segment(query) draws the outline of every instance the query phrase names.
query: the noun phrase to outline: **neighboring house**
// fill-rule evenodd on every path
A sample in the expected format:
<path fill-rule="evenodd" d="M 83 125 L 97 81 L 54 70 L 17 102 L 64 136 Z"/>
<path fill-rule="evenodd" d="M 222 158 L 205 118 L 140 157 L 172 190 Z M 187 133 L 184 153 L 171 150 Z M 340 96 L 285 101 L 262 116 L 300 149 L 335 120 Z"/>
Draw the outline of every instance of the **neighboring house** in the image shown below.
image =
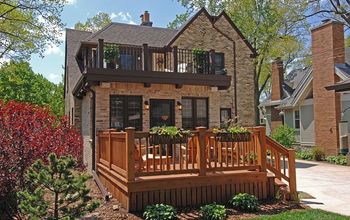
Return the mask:
<path fill-rule="evenodd" d="M 350 66 L 347 64 L 350 57 L 349 49 L 345 54 L 344 37 L 344 29 L 343 24 L 333 21 L 327 21 L 312 30 L 312 67 L 292 71 L 283 78 L 283 62 L 279 59 L 274 60 L 272 64 L 272 87 L 271 98 L 261 103 L 260 108 L 264 114 L 266 121 L 266 130 L 269 135 L 278 125 L 285 124 L 296 129 L 296 134 L 297 142 L 303 146 L 318 146 L 323 147 L 327 155 L 336 154 L 339 152 L 340 142 L 340 138 L 339 124 L 341 120 L 350 121 L 350 111 L 345 111 L 350 105 L 350 94 L 345 92 L 341 94 L 335 92 L 331 90 L 326 90 L 326 87 L 343 80 L 347 81 L 350 77 Z M 350 130 L 350 123 L 346 131 L 342 131 L 347 134 Z"/>
<path fill-rule="evenodd" d="M 148 131 L 152 126 L 171 125 L 188 129 L 193 129 L 198 126 L 204 126 L 208 128 L 218 127 L 230 118 L 236 117 L 242 125 L 251 126 L 255 124 L 254 87 L 254 66 L 253 62 L 256 52 L 243 36 L 224 11 L 218 16 L 210 16 L 206 10 L 202 9 L 178 30 L 157 27 L 153 27 L 147 10 L 141 17 L 142 21 L 141 25 L 133 25 L 117 23 L 112 23 L 95 33 L 67 29 L 66 36 L 65 95 L 65 114 L 69 116 L 72 124 L 81 130 L 84 140 L 84 161 L 91 167 L 94 163 L 96 131 L 112 128 L 122 130 L 128 127 L 134 127 L 138 130 Z M 113 61 L 109 60 L 111 53 L 117 54 L 117 58 Z"/>

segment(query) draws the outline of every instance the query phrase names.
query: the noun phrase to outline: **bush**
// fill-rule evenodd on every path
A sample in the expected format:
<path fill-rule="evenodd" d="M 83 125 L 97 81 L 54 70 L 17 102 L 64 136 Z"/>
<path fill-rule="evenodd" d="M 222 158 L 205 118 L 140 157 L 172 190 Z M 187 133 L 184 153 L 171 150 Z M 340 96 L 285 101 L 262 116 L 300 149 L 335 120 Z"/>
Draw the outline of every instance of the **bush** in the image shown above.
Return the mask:
<path fill-rule="evenodd" d="M 225 206 L 216 204 L 215 203 L 213 204 L 209 204 L 201 207 L 200 210 L 202 218 L 206 220 L 222 220 L 227 218 L 227 216 Z"/>
<path fill-rule="evenodd" d="M 175 208 L 169 205 L 161 204 L 157 204 L 153 205 L 147 206 L 143 214 L 143 217 L 147 220 L 158 220 L 162 219 L 167 220 L 175 219 L 176 217 L 176 212 Z"/>
<path fill-rule="evenodd" d="M 346 156 L 342 155 L 337 155 L 339 156 L 330 156 L 326 157 L 326 161 L 333 164 L 342 165 L 347 165 L 347 160 Z"/>
<path fill-rule="evenodd" d="M 40 159 L 45 160 L 51 152 L 59 156 L 64 155 L 71 155 L 75 158 L 82 164 L 81 155 L 82 157 L 82 142 L 81 135 L 74 129 L 70 126 L 66 118 L 59 118 L 51 114 L 49 109 L 44 108 L 24 103 L 20 103 L 12 101 L 5 103 L 0 101 L 0 178 L 0 204 L 7 204 L 7 207 L 0 207 L 0 215 L 5 208 L 7 213 L 11 209 L 16 211 L 16 207 L 8 207 L 8 203 L 2 203 L 2 201 L 7 201 L 9 195 L 15 195 L 19 191 L 24 189 L 27 183 L 24 177 L 27 169 L 35 160 Z"/>
<path fill-rule="evenodd" d="M 311 152 L 313 159 L 313 160 L 317 161 L 321 161 L 325 160 L 325 154 L 323 149 L 319 147 L 313 147 L 311 151 Z"/>
<path fill-rule="evenodd" d="M 100 204 L 96 201 L 92 201 L 88 194 L 90 191 L 85 184 L 85 182 L 92 177 L 81 174 L 72 174 L 77 165 L 75 160 L 70 156 L 67 157 L 63 156 L 59 158 L 54 154 L 50 154 L 48 158 L 48 165 L 45 165 L 41 160 L 37 160 L 27 171 L 26 178 L 29 183 L 26 190 L 17 193 L 20 200 L 19 209 L 30 219 L 76 219 L 97 208 Z"/>
<path fill-rule="evenodd" d="M 291 128 L 286 125 L 284 125 L 277 127 L 273 132 L 271 136 L 271 137 L 282 145 L 289 148 L 296 142 L 295 133 L 295 129 L 293 128 Z"/>
<path fill-rule="evenodd" d="M 235 208 L 239 209 L 243 211 L 247 211 L 251 212 L 259 210 L 258 209 L 259 204 L 258 203 L 258 199 L 253 195 L 251 195 L 247 193 L 240 193 L 236 195 L 229 201 L 229 204 L 233 206 Z"/>
<path fill-rule="evenodd" d="M 296 157 L 297 159 L 308 160 L 313 160 L 313 155 L 311 151 L 309 150 L 305 151 L 296 151 Z"/>

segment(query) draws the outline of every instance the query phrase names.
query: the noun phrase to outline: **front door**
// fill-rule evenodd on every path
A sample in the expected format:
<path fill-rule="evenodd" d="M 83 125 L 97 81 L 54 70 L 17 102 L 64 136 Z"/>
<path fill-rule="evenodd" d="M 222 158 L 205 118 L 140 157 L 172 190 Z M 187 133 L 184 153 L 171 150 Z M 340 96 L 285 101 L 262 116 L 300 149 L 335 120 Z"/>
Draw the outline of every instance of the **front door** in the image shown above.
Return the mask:
<path fill-rule="evenodd" d="M 175 101 L 170 99 L 151 99 L 150 102 L 150 126 L 151 128 L 155 126 L 174 126 L 175 124 L 175 111 L 174 107 L 175 105 Z"/>

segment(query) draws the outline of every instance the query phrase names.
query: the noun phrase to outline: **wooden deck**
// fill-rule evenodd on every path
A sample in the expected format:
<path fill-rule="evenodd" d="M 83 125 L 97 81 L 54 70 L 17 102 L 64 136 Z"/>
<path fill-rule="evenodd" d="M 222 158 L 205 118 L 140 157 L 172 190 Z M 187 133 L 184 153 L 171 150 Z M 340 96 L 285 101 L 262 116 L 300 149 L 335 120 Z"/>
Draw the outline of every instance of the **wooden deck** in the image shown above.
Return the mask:
<path fill-rule="evenodd" d="M 150 141 L 150 134 L 146 132 L 135 132 L 133 128 L 126 129 L 126 132 L 104 131 L 98 133 L 98 139 L 97 162 L 96 167 L 99 178 L 103 184 L 122 204 L 128 211 L 142 211 L 148 204 L 164 203 L 179 207 L 198 206 L 204 204 L 215 202 L 219 203 L 226 202 L 236 193 L 245 192 L 256 195 L 260 199 L 273 198 L 275 194 L 275 177 L 287 184 L 292 195 L 296 193 L 294 151 L 287 149 L 266 137 L 264 127 L 250 128 L 252 133 L 251 140 L 243 142 L 223 142 L 212 133 L 204 128 L 199 128 L 190 135 L 183 143 L 155 144 Z"/>

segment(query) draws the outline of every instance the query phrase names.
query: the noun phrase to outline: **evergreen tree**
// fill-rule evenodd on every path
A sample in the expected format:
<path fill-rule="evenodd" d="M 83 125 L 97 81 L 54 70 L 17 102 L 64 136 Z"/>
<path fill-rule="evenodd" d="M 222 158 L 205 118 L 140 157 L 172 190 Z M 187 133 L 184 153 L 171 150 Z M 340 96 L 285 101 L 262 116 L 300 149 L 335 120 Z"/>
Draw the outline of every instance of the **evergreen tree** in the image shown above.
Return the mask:
<path fill-rule="evenodd" d="M 90 191 L 85 184 L 90 177 L 83 174 L 75 174 L 74 169 L 78 163 L 70 156 L 63 156 L 59 158 L 54 154 L 50 154 L 48 158 L 48 165 L 45 165 L 42 160 L 37 160 L 28 170 L 26 175 L 27 179 L 30 184 L 27 189 L 18 193 L 20 200 L 19 209 L 31 219 L 52 219 L 56 220 L 61 219 L 74 219 L 84 215 L 96 209 L 100 204 L 96 201 L 92 200 L 90 196 L 88 195 Z"/>

